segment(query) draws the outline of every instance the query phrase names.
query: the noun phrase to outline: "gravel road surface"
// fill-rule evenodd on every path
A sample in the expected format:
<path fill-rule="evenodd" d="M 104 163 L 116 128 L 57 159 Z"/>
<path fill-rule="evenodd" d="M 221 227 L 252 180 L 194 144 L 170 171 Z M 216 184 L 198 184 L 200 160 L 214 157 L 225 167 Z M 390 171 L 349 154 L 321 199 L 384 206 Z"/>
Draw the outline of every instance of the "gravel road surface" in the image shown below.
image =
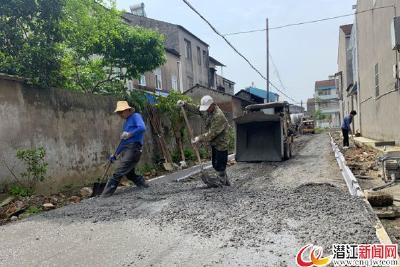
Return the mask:
<path fill-rule="evenodd" d="M 323 246 L 329 252 L 333 243 L 378 243 L 373 226 L 374 217 L 370 215 L 362 201 L 349 195 L 332 154 L 328 135 L 303 136 L 298 139 L 294 159 L 279 163 L 237 164 L 227 169 L 233 185 L 220 189 L 205 189 L 197 178 L 181 183 L 174 182 L 174 178 L 168 177 L 152 182 L 149 189 L 142 190 L 131 188 L 117 192 L 116 196 L 106 199 L 91 199 L 37 216 L 17 223 L 0 227 L 0 266 L 214 266 L 296 266 L 294 258 L 299 248 L 310 243 Z"/>

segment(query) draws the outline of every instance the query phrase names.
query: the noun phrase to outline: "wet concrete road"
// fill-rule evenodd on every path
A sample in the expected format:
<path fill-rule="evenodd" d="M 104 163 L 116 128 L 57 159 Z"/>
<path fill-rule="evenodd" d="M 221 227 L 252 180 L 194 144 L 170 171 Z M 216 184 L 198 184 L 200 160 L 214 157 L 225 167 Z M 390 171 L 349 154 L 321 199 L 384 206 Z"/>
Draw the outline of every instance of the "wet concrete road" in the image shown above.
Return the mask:
<path fill-rule="evenodd" d="M 304 245 L 310 243 L 323 246 L 329 252 L 333 243 L 377 243 L 372 220 L 362 201 L 350 196 L 330 150 L 329 137 L 325 135 L 300 137 L 294 159 L 280 163 L 238 164 L 229 168 L 228 173 L 234 186 L 218 189 L 203 189 L 200 181 L 195 179 L 179 184 L 170 179 L 160 179 L 151 183 L 151 188 L 144 190 L 132 188 L 119 192 L 109 199 L 92 199 L 40 215 L 21 222 L 0 227 L 0 266 L 214 266 L 295 266 L 295 253 Z"/>

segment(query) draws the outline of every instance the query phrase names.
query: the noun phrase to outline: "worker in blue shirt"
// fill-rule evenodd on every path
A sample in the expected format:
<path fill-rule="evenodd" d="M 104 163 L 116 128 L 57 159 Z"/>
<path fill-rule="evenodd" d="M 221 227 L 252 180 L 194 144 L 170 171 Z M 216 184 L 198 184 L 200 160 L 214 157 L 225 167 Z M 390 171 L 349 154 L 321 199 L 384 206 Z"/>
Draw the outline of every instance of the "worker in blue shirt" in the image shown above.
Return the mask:
<path fill-rule="evenodd" d="M 148 187 L 148 186 L 143 177 L 136 174 L 135 172 L 135 168 L 141 157 L 144 138 L 144 134 L 146 129 L 142 116 L 136 112 L 134 108 L 130 107 L 127 101 L 118 101 L 115 112 L 123 119 L 125 119 L 121 136 L 121 142 L 115 154 L 111 156 L 109 160 L 113 163 L 115 161 L 119 158 L 119 164 L 113 175 L 109 178 L 101 197 L 108 197 L 112 195 L 117 188 L 122 177 L 125 176 L 139 187 L 144 188 Z"/>
<path fill-rule="evenodd" d="M 354 116 L 358 115 L 357 114 L 357 112 L 353 110 L 354 111 L 351 111 L 349 115 L 345 116 L 341 127 L 343 136 L 343 146 L 344 148 L 348 148 L 349 146 L 349 132 L 351 131 L 351 127 L 350 126 L 353 120 Z"/>

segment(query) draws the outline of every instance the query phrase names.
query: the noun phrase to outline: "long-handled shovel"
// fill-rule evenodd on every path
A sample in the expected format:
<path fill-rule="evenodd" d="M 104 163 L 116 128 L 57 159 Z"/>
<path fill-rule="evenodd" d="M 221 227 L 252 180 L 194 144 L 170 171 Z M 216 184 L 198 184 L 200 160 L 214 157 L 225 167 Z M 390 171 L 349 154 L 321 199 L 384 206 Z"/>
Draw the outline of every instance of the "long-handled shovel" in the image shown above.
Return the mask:
<path fill-rule="evenodd" d="M 100 181 L 96 182 L 93 184 L 92 193 L 91 197 L 93 197 L 101 195 L 104 190 L 105 187 L 107 182 L 106 180 L 108 172 L 111 166 L 111 161 L 108 161 L 106 167 L 105 166 L 105 171 L 103 175 L 99 180 Z M 116 154 L 121 145 L 121 142 L 120 142 L 114 153 L 114 155 Z"/>
<path fill-rule="evenodd" d="M 195 152 L 198 163 L 200 165 L 201 171 L 201 176 L 203 180 L 203 182 L 206 177 L 205 176 L 203 164 L 201 160 L 200 154 L 197 146 L 195 145 L 197 144 L 192 144 L 192 146 Z M 181 108 L 188 131 L 190 139 L 192 140 L 194 137 L 193 131 L 191 127 L 185 110 L 184 107 L 181 107 Z"/>

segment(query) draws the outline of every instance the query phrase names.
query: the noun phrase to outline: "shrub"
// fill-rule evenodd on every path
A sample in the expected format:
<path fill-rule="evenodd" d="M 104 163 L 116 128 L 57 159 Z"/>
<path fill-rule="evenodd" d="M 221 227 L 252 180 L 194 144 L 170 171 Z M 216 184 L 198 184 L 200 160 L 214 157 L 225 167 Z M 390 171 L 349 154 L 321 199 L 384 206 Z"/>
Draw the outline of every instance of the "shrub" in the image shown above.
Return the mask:
<path fill-rule="evenodd" d="M 140 167 L 139 167 L 137 171 L 139 173 L 137 174 L 143 175 L 147 173 L 151 173 L 155 169 L 154 165 L 146 163 L 144 164 Z"/>
<path fill-rule="evenodd" d="M 48 163 L 45 162 L 46 150 L 42 147 L 37 148 L 29 149 L 21 149 L 17 150 L 16 157 L 24 163 L 27 169 L 19 175 L 26 180 L 30 189 L 33 189 L 37 182 L 45 180 L 45 176 L 47 171 Z"/>
<path fill-rule="evenodd" d="M 181 157 L 180 153 L 178 149 L 177 149 L 175 150 L 174 150 L 171 156 L 174 163 L 179 163 L 181 161 Z"/>
<path fill-rule="evenodd" d="M 34 206 L 30 206 L 25 212 L 25 214 L 30 215 L 36 214 L 41 212 L 42 210 L 42 208 L 40 207 Z"/>
<path fill-rule="evenodd" d="M 186 160 L 188 160 L 192 161 L 196 160 L 195 154 L 193 150 L 188 148 L 186 148 L 184 149 L 184 153 Z"/>
<path fill-rule="evenodd" d="M 203 159 L 206 159 L 210 157 L 209 152 L 205 147 L 201 147 L 199 150 L 200 157 Z"/>
<path fill-rule="evenodd" d="M 9 190 L 9 193 L 14 196 L 19 197 L 27 197 L 32 195 L 33 193 L 33 189 L 29 188 L 16 184 L 13 185 L 12 184 Z"/>

